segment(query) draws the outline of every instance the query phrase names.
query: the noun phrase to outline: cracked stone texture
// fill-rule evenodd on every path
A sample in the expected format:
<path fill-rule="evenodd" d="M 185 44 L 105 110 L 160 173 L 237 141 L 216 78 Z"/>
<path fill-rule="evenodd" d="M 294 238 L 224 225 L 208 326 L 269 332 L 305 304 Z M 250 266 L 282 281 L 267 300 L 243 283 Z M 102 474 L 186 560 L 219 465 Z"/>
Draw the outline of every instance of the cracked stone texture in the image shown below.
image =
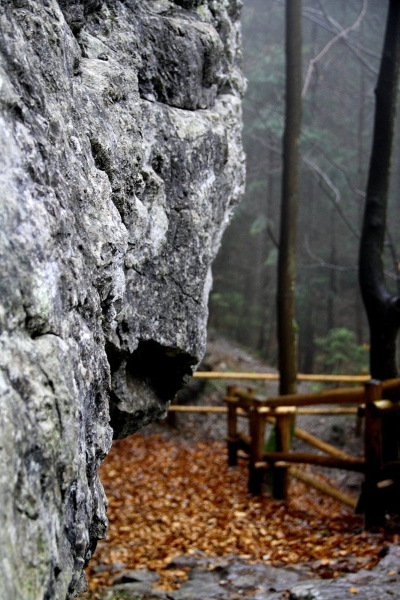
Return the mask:
<path fill-rule="evenodd" d="M 282 600 L 288 597 L 289 588 L 310 577 L 306 567 L 297 569 L 293 567 L 279 568 L 262 564 L 246 564 L 233 557 L 222 559 L 217 559 L 202 557 L 198 555 L 177 557 L 171 565 L 189 568 L 187 581 L 181 584 L 180 589 L 173 591 L 164 591 L 153 587 L 157 582 L 157 574 L 148 570 L 125 571 L 115 578 L 113 585 L 99 594 L 101 600 L 203 600 L 239 600 L 244 597 L 253 600 Z"/>
<path fill-rule="evenodd" d="M 243 191 L 244 163 L 240 137 L 241 123 L 240 98 L 244 85 L 240 69 L 240 0 L 0 0 L 0 250 L 2 270 L 0 281 L 0 600 L 73 599 L 86 585 L 82 570 L 106 530 L 106 501 L 97 473 L 114 437 L 123 437 L 165 413 L 167 403 L 203 356 L 211 264 L 230 216 Z"/>
<path fill-rule="evenodd" d="M 312 565 L 302 564 L 280 568 L 264 564 L 244 564 L 238 557 L 208 558 L 200 553 L 194 555 L 177 557 L 170 566 L 188 569 L 188 580 L 183 583 L 177 591 L 166 591 L 153 588 L 158 578 L 157 574 L 148 570 L 125 571 L 116 576 L 112 586 L 100 593 L 100 600 L 239 600 L 243 598 L 250 600 L 347 600 L 353 598 L 364 600 L 400 600 L 400 548 L 398 544 L 385 548 L 387 554 L 372 571 L 362 569 L 357 572 L 344 575 L 334 579 L 320 579 L 313 574 Z"/>

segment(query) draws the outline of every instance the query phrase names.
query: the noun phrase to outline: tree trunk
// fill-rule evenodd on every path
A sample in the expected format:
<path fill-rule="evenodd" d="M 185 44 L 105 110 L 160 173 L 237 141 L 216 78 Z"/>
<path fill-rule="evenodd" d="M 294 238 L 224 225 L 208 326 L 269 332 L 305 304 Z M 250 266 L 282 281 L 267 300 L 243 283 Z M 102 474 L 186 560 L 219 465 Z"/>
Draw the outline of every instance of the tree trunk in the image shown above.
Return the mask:
<path fill-rule="evenodd" d="M 302 55 L 301 0 L 287 0 L 286 5 L 286 102 L 285 127 L 283 143 L 283 166 L 278 275 L 277 303 L 280 388 L 280 394 L 296 393 L 297 361 L 297 347 L 295 319 L 295 286 L 296 266 L 297 212 L 299 189 L 299 144 L 301 125 L 301 102 L 302 72 L 301 65 Z"/>
<path fill-rule="evenodd" d="M 370 331 L 370 367 L 372 377 L 380 380 L 397 376 L 396 353 L 396 338 L 400 323 L 400 298 L 389 293 L 384 280 L 383 252 L 386 224 L 386 215 L 389 185 L 391 160 L 395 125 L 397 90 L 399 81 L 400 57 L 400 0 L 390 0 L 384 43 L 376 92 L 376 103 L 373 142 L 370 162 L 359 258 L 359 278 L 362 295 L 368 318 Z"/>

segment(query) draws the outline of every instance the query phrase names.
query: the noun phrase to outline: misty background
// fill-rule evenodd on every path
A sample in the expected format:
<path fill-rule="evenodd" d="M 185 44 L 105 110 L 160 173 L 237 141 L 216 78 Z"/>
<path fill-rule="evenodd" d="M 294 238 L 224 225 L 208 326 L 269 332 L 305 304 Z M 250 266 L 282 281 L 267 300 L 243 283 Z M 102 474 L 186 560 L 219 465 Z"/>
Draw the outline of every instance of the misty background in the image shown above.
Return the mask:
<path fill-rule="evenodd" d="M 375 110 L 374 90 L 377 80 L 388 4 L 385 0 L 303 0 L 303 116 L 301 150 L 302 164 L 299 214 L 296 295 L 296 319 L 298 335 L 298 367 L 300 372 L 359 372 L 368 369 L 368 326 L 358 286 L 357 261 Z M 274 366 L 277 360 L 276 315 L 276 284 L 281 190 L 282 138 L 284 123 L 285 41 L 285 0 L 245 0 L 242 14 L 243 30 L 243 64 L 248 86 L 243 106 L 244 126 L 243 137 L 247 159 L 247 182 L 245 198 L 237 209 L 226 233 L 213 269 L 214 284 L 210 299 L 209 328 L 244 346 Z M 400 136 L 397 135 L 391 182 L 385 260 L 388 288 L 393 293 L 400 293 L 399 211 L 395 208 L 400 184 Z"/>

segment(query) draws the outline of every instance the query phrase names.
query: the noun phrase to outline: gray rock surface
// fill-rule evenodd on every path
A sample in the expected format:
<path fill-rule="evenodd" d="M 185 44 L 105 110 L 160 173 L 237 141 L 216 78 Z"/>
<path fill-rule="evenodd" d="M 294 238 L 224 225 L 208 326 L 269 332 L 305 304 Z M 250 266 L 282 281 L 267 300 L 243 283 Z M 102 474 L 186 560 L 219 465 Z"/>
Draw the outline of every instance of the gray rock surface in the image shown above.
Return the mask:
<path fill-rule="evenodd" d="M 114 437 L 123 437 L 165 412 L 167 403 L 201 358 L 205 347 L 205 329 L 211 265 L 233 207 L 241 196 L 244 178 L 240 104 L 243 82 L 240 70 L 239 0 L 0 0 L 0 250 L 2 270 L 0 282 L 0 600 L 71 599 L 86 586 L 82 570 L 106 528 L 106 502 L 97 472 Z"/>
<path fill-rule="evenodd" d="M 141 583 L 131 580 L 124 583 L 119 583 L 124 576 L 123 572 L 115 582 L 117 583 L 99 595 L 101 600 L 154 600 L 160 598 L 164 600 L 238 600 L 245 598 L 252 600 L 346 600 L 352 598 L 359 600 L 400 600 L 400 546 L 394 545 L 387 549 L 388 553 L 372 571 L 362 570 L 333 579 L 320 579 L 314 576 L 311 565 L 279 568 L 262 564 L 245 564 L 236 558 L 220 559 L 207 558 L 199 554 L 179 557 L 170 565 L 189 569 L 188 578 L 177 591 L 165 591 L 154 589 L 150 579 L 145 583 L 146 576 L 137 571 Z"/>
<path fill-rule="evenodd" d="M 396 545 L 388 548 L 388 553 L 380 562 L 374 570 L 370 571 L 364 569 L 333 580 L 318 580 L 306 582 L 293 587 L 291 591 L 290 600 L 342 600 L 353 597 L 359 600 L 400 600 L 400 547 Z"/>
<path fill-rule="evenodd" d="M 140 583 L 133 580 L 120 583 L 124 578 L 124 573 L 117 577 L 113 586 L 99 595 L 102 600 L 152 600 L 159 597 L 165 600 L 238 600 L 245 598 L 256 600 L 279 600 L 286 598 L 290 587 L 310 577 L 309 571 L 305 568 L 296 569 L 292 567 L 280 568 L 262 564 L 246 564 L 234 557 L 219 559 L 208 558 L 199 554 L 179 557 L 171 563 L 171 567 L 189 568 L 188 578 L 176 591 L 164 591 L 153 588 L 151 583 L 144 584 L 144 577 L 139 574 Z"/>

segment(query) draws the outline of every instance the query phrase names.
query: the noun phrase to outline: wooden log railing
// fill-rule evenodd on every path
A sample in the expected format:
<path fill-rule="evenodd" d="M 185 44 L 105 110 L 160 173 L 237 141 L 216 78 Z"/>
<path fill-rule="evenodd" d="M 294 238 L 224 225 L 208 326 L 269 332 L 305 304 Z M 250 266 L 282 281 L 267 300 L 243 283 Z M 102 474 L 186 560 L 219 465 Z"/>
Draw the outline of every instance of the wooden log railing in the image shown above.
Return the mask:
<path fill-rule="evenodd" d="M 279 373 L 266 373 L 219 371 L 198 371 L 193 374 L 193 378 L 202 379 L 213 379 L 230 381 L 234 380 L 261 381 L 279 381 Z M 369 375 L 305 374 L 297 374 L 298 381 L 311 382 L 334 383 L 361 383 L 371 378 Z M 320 415 L 357 414 L 357 408 L 350 406 L 327 407 L 315 406 L 307 406 L 297 408 L 297 414 Z M 168 412 L 223 414 L 227 414 L 229 409 L 225 406 L 208 406 L 171 404 Z M 248 417 L 246 412 L 238 408 L 238 413 Z"/>
<path fill-rule="evenodd" d="M 256 493 L 261 492 L 263 475 L 267 468 L 281 474 L 275 478 L 278 482 L 273 488 L 277 497 L 287 498 L 288 479 L 289 475 L 310 485 L 365 513 L 365 522 L 367 527 L 383 523 L 387 506 L 387 489 L 394 489 L 398 496 L 397 503 L 400 508 L 400 457 L 397 452 L 400 445 L 400 378 L 379 382 L 370 381 L 368 375 L 349 376 L 335 375 L 308 375 L 298 374 L 298 381 L 365 384 L 357 387 L 328 390 L 306 394 L 279 396 L 266 399 L 256 397 L 253 390 L 241 390 L 231 385 L 225 398 L 226 406 L 201 406 L 171 405 L 169 411 L 228 414 L 228 460 L 230 465 L 236 465 L 239 451 L 247 458 L 249 466 L 249 489 Z M 308 444 L 324 452 L 325 456 L 308 453 L 292 453 L 287 442 L 290 429 L 288 424 L 294 413 L 312 415 L 358 415 L 358 421 L 365 417 L 364 458 L 353 457 L 318 438 L 298 428 L 294 428 L 294 435 Z M 359 501 L 291 465 L 302 463 L 359 471 L 366 475 Z M 264 373 L 210 372 L 196 372 L 193 377 L 207 379 L 261 381 L 278 381 L 278 374 Z M 276 424 L 278 444 L 276 452 L 265 452 L 263 446 L 265 431 L 268 422 Z M 245 417 L 249 422 L 249 436 L 237 430 L 237 417 Z M 384 401 L 381 395 L 390 399 Z"/>
<path fill-rule="evenodd" d="M 331 497 L 332 497 L 349 506 L 356 509 L 358 503 L 356 499 L 344 493 L 336 487 L 328 484 L 324 482 L 320 481 L 314 477 L 294 467 L 289 467 L 289 475 L 308 485 L 315 488 Z"/>
<path fill-rule="evenodd" d="M 329 486 L 325 486 L 309 475 L 302 477 L 292 464 L 309 464 L 364 472 L 365 480 L 358 505 L 365 514 L 365 523 L 367 528 L 383 523 L 387 507 L 387 495 L 382 491 L 391 486 L 400 496 L 400 462 L 398 452 L 399 433 L 395 433 L 397 443 L 385 443 L 385 430 L 387 423 L 397 419 L 396 423 L 400 423 L 400 379 L 382 382 L 368 381 L 361 387 L 327 390 L 308 394 L 279 396 L 266 399 L 256 398 L 254 393 L 231 386 L 225 399 L 228 409 L 228 458 L 230 466 L 237 463 L 237 451 L 241 449 L 247 451 L 249 466 L 249 492 L 261 494 L 264 471 L 271 468 L 274 474 L 274 497 L 285 499 L 288 495 L 288 477 L 292 475 L 334 496 L 352 506 L 356 506 L 356 500 Z M 364 458 L 354 457 L 300 429 L 294 427 L 294 434 L 305 442 L 323 451 L 325 455 L 290 451 L 290 437 L 293 414 L 304 410 L 306 406 L 329 405 L 336 404 L 344 409 L 343 404 L 352 404 L 353 411 L 365 416 Z M 238 409 L 248 413 L 250 437 L 248 441 L 237 432 L 237 413 Z M 265 451 L 264 445 L 266 422 L 275 422 L 276 447 L 275 451 Z M 382 394 L 391 396 L 391 401 L 382 400 Z"/>
<path fill-rule="evenodd" d="M 278 407 L 296 407 L 318 405 L 324 405 L 363 404 L 365 401 L 365 396 L 364 387 L 359 386 L 354 388 L 338 388 L 303 394 L 290 394 L 282 396 L 271 397 L 264 399 L 255 396 L 247 390 L 236 389 L 233 397 L 240 401 L 240 406 L 244 406 L 256 399 L 258 407 L 266 408 L 270 409 Z"/>
<path fill-rule="evenodd" d="M 204 379 L 240 380 L 279 381 L 279 374 L 277 373 L 231 372 L 227 371 L 198 371 L 193 374 L 193 378 Z M 297 374 L 297 382 L 304 382 L 338 383 L 362 383 L 370 379 L 370 375 L 362 375 L 310 374 Z"/>
<path fill-rule="evenodd" d="M 341 415 L 355 415 L 359 413 L 357 407 L 346 406 L 342 407 L 300 407 L 296 412 L 297 415 L 324 415 L 328 416 Z M 168 409 L 170 412 L 185 413 L 189 413 L 228 414 L 228 408 L 224 406 L 196 405 L 175 405 L 171 404 Z M 238 416 L 242 416 L 248 419 L 248 413 L 239 408 L 237 410 Z"/>

